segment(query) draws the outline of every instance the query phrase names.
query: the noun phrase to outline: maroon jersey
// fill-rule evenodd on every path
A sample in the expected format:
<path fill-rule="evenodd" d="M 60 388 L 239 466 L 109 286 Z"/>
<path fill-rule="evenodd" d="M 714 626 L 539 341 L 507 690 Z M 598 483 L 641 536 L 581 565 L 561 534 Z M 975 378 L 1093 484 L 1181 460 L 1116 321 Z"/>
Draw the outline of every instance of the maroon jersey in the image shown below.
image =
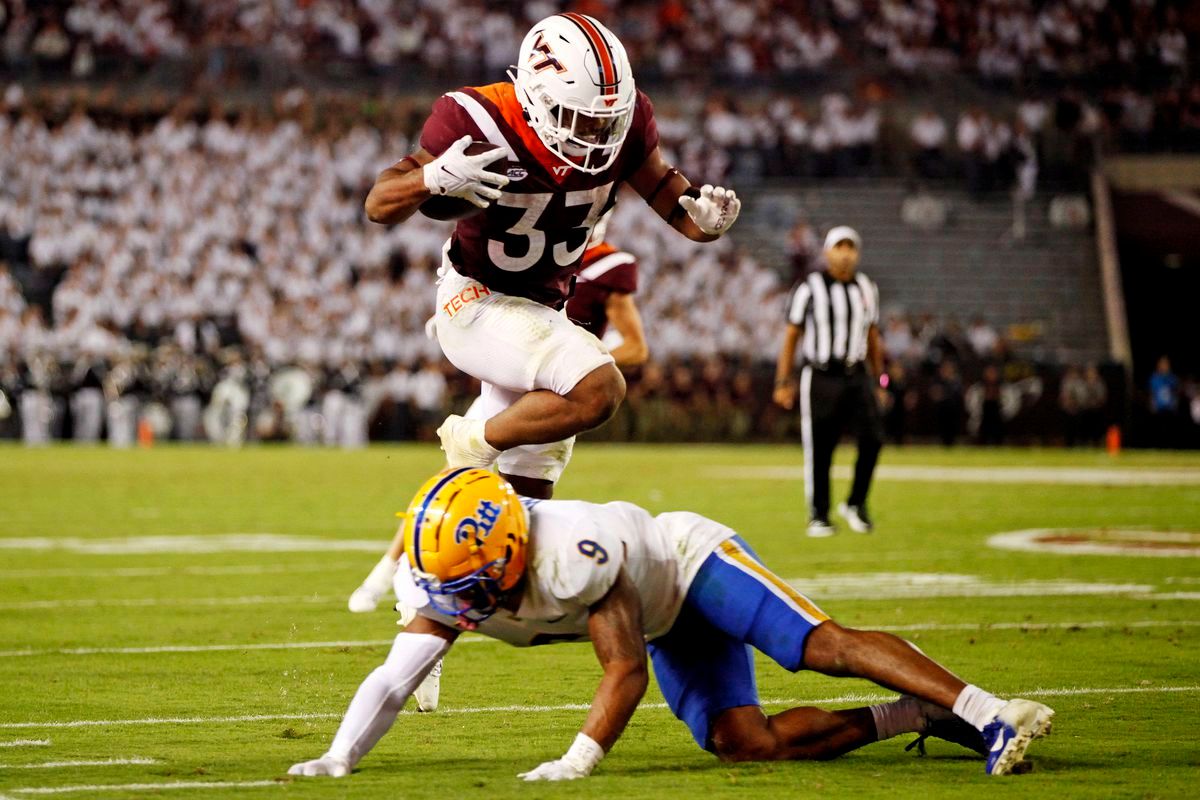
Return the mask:
<path fill-rule="evenodd" d="M 606 307 L 609 296 L 614 293 L 631 294 L 637 290 L 637 266 L 636 257 L 629 253 L 618 250 L 605 241 L 587 250 L 584 255 L 581 268 L 576 277 L 575 289 L 566 306 L 566 313 L 573 322 L 587 330 L 598 338 L 602 338 L 607 328 L 608 321 Z"/>
<path fill-rule="evenodd" d="M 524 120 L 524 114 L 510 82 L 450 92 L 437 100 L 421 134 L 420 146 L 436 156 L 464 135 L 504 147 L 507 164 L 491 166 L 494 171 L 506 170 L 510 180 L 501 197 L 484 211 L 457 222 L 448 254 L 457 271 L 499 292 L 528 298 L 559 309 L 570 293 L 571 278 L 579 268 L 592 227 L 614 203 L 619 185 L 633 175 L 657 146 L 658 135 L 650 100 L 639 91 L 631 128 L 614 163 L 602 173 L 590 174 L 574 169 L 550 152 Z"/>

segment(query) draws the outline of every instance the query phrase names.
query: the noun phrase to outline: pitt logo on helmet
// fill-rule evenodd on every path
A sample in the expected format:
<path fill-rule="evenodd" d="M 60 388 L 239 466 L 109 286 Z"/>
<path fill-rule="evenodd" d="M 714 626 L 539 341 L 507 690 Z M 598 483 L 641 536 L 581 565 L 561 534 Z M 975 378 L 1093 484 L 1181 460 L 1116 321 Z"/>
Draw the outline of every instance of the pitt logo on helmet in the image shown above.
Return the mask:
<path fill-rule="evenodd" d="M 497 475 L 487 470 L 461 468 L 444 470 L 428 480 L 415 495 L 408 508 L 404 521 L 404 548 L 411 562 L 416 583 L 428 593 L 432 605 L 438 611 L 476 623 L 493 614 L 504 594 L 516 586 L 524 572 L 528 529 L 526 513 L 511 486 Z"/>

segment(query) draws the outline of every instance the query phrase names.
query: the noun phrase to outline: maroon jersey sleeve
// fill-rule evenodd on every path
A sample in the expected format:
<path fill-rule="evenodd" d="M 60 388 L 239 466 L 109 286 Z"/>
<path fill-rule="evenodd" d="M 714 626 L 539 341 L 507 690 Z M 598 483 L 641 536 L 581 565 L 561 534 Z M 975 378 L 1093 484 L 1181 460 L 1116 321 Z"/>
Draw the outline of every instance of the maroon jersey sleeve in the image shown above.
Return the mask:
<path fill-rule="evenodd" d="M 585 266 L 579 277 L 584 278 L 591 270 L 592 276 L 590 282 L 610 293 L 634 294 L 637 290 L 638 282 L 637 262 L 630 254 L 618 251 L 605 259 L 601 259 L 595 265 Z M 609 259 L 613 260 L 611 265 L 605 262 Z"/>
<path fill-rule="evenodd" d="M 479 141 L 485 138 L 465 108 L 449 95 L 445 93 L 434 103 L 420 135 L 420 147 L 435 157 L 445 151 L 451 144 L 465 135 L 470 135 L 473 140 Z"/>
<path fill-rule="evenodd" d="M 638 90 L 634 114 L 629 133 L 622 149 L 621 180 L 626 180 L 637 171 L 659 144 L 659 136 L 652 103 L 646 94 Z"/>

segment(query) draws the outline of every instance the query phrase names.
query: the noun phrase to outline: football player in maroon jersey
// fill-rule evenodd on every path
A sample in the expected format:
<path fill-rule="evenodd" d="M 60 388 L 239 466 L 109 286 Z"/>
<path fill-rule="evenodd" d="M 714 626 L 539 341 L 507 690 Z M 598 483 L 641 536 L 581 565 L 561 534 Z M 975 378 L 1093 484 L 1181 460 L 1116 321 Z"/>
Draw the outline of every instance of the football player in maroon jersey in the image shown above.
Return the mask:
<path fill-rule="evenodd" d="M 692 240 L 706 242 L 719 238 L 734 223 L 741 206 L 734 192 L 720 187 L 695 187 L 662 157 L 651 102 L 635 86 L 626 54 L 618 39 L 593 17 L 566 12 L 543 19 L 525 37 L 510 81 L 449 92 L 436 101 L 422 132 L 419 149 L 381 174 L 365 202 L 368 218 L 387 225 L 404 221 L 432 196 L 459 198 L 482 209 L 460 220 L 447 245 L 440 274 L 435 327 L 440 345 L 450 362 L 482 382 L 483 400 L 470 417 L 449 416 L 438 432 L 450 466 L 488 467 L 494 462 L 521 494 L 547 498 L 569 459 L 575 435 L 607 421 L 624 397 L 625 384 L 612 356 L 594 335 L 570 322 L 561 312 L 594 226 L 615 201 L 619 184 L 628 183 L 669 225 Z M 495 145 L 491 151 L 468 153 L 472 141 Z"/>

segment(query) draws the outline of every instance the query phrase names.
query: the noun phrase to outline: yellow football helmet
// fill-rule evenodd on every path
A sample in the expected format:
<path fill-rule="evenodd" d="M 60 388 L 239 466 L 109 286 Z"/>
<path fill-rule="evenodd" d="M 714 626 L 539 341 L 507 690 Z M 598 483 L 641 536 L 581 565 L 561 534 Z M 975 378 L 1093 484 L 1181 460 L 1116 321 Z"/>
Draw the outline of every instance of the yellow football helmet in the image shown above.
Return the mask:
<path fill-rule="evenodd" d="M 431 604 L 437 611 L 477 623 L 492 615 L 507 592 L 517 585 L 524 572 L 528 531 L 527 513 L 510 484 L 490 471 L 474 468 L 450 468 L 437 473 L 421 487 L 410 503 L 404 519 L 404 547 L 413 569 L 414 580 L 429 596 Z"/>

